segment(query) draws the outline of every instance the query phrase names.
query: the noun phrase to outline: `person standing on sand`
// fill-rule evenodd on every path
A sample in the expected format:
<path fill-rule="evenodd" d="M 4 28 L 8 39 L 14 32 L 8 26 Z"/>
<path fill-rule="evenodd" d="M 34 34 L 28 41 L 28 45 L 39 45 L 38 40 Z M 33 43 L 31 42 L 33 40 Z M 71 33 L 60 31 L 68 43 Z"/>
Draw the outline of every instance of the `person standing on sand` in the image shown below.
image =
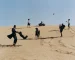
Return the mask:
<path fill-rule="evenodd" d="M 68 19 L 68 29 L 70 29 L 70 19 Z"/>
<path fill-rule="evenodd" d="M 66 26 L 62 23 L 63 24 L 59 25 L 60 32 L 61 34 L 61 38 L 63 35 L 62 34 L 63 30 L 65 27 Z"/>
<path fill-rule="evenodd" d="M 40 30 L 38 28 L 34 28 L 36 29 L 35 31 L 35 35 L 38 39 L 40 35 Z"/>
<path fill-rule="evenodd" d="M 15 46 L 17 42 L 17 38 L 16 33 L 20 33 L 17 31 L 16 30 L 16 25 L 14 25 L 12 29 L 12 36 L 14 39 L 13 46 Z"/>
<path fill-rule="evenodd" d="M 70 29 L 70 19 L 67 20 L 69 21 L 65 21 L 68 23 L 68 29 Z"/>
<path fill-rule="evenodd" d="M 27 27 L 30 27 L 30 21 L 29 23 L 30 19 L 28 19 Z"/>
<path fill-rule="evenodd" d="M 13 37 L 14 39 L 13 45 L 15 46 L 17 42 L 17 38 L 16 34 L 17 32 L 20 36 L 21 37 L 24 39 L 27 39 L 28 36 L 26 35 L 25 37 L 20 30 L 20 32 L 16 31 L 16 25 L 14 25 L 14 27 L 12 29 L 12 33 L 6 36 L 10 39 Z"/>

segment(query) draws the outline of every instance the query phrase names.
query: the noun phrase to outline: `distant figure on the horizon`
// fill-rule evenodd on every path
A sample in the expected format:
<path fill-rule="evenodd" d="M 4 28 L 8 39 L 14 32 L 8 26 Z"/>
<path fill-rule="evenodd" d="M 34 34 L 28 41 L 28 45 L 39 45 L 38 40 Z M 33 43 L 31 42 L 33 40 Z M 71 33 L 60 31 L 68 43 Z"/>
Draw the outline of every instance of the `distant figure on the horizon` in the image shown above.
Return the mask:
<path fill-rule="evenodd" d="M 67 20 L 69 21 L 65 21 L 68 23 L 68 29 L 70 29 L 70 19 Z"/>
<path fill-rule="evenodd" d="M 28 19 L 27 27 L 30 27 L 30 19 Z"/>
<path fill-rule="evenodd" d="M 38 28 L 34 28 L 36 29 L 35 31 L 35 35 L 38 39 L 40 35 L 40 30 Z"/>
<path fill-rule="evenodd" d="M 45 26 L 45 25 L 41 20 L 41 23 L 37 24 L 40 26 Z"/>
<path fill-rule="evenodd" d="M 60 33 L 61 33 L 61 37 L 62 37 L 62 33 L 64 28 L 65 28 L 65 25 L 62 23 L 63 24 L 59 25 Z"/>

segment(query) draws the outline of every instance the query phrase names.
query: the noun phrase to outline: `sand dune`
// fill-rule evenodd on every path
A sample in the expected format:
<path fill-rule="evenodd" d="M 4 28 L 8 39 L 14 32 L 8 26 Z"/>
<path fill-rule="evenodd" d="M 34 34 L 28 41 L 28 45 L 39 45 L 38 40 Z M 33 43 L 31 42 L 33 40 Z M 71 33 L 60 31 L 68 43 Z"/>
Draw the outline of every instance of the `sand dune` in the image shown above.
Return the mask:
<path fill-rule="evenodd" d="M 51 26 L 37 27 L 40 29 L 41 33 L 41 34 L 40 38 L 36 40 L 35 37 L 35 27 L 28 28 L 23 26 L 18 26 L 17 29 L 18 31 L 22 31 L 24 35 L 28 35 L 28 38 L 25 40 L 23 40 L 17 33 L 18 40 L 17 45 L 14 47 L 12 46 L 13 42 L 13 37 L 12 39 L 8 39 L 7 36 L 7 35 L 11 33 L 11 28 L 13 27 L 0 27 L 0 37 L 1 35 L 0 40 L 0 60 L 75 60 L 75 28 L 73 25 L 69 31 L 66 26 L 65 30 L 63 32 L 63 37 L 60 37 L 59 29 L 58 26 Z"/>

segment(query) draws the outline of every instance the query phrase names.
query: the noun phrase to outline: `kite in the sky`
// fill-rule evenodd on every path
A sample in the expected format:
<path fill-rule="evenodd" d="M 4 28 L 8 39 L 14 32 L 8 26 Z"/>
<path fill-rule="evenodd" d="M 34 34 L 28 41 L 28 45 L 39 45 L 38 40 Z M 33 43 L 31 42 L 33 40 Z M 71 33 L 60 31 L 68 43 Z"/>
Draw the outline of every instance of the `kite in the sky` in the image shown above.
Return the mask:
<path fill-rule="evenodd" d="M 52 14 L 55 15 L 55 13 Z"/>

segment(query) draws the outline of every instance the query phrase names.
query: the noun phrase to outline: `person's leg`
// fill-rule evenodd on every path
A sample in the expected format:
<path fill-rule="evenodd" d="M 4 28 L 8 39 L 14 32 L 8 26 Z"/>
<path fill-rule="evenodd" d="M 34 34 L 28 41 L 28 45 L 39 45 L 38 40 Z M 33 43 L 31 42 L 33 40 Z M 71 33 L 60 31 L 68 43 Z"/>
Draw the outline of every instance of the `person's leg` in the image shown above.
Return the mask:
<path fill-rule="evenodd" d="M 29 27 L 30 29 L 30 25 L 28 25 Z"/>
<path fill-rule="evenodd" d="M 36 41 L 38 38 L 38 36 L 36 34 L 35 37 Z"/>
<path fill-rule="evenodd" d="M 69 23 L 68 25 L 68 30 L 69 28 Z"/>
<path fill-rule="evenodd" d="M 61 33 L 61 38 L 62 36 L 62 31 Z"/>
<path fill-rule="evenodd" d="M 30 23 L 29 24 L 28 22 L 27 27 L 30 27 Z"/>
<path fill-rule="evenodd" d="M 60 29 L 60 32 L 62 38 L 62 33 L 63 29 Z"/>
<path fill-rule="evenodd" d="M 69 25 L 69 30 L 70 28 L 70 23 Z"/>
<path fill-rule="evenodd" d="M 17 36 L 14 36 L 14 41 L 13 45 L 15 46 L 17 42 Z"/>
<path fill-rule="evenodd" d="M 28 22 L 27 24 L 27 29 L 28 27 Z"/>
<path fill-rule="evenodd" d="M 68 24 L 68 30 L 70 28 L 70 24 Z"/>

